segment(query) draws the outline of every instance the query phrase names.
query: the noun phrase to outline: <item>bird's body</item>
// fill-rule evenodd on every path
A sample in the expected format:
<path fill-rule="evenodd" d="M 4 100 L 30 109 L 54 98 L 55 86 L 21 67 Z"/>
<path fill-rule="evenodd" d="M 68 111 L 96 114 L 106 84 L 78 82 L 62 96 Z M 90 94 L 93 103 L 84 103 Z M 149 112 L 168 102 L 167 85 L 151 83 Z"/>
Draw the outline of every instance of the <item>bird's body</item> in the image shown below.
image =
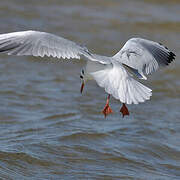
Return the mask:
<path fill-rule="evenodd" d="M 129 115 L 128 109 L 124 104 L 137 104 L 144 101 L 149 99 L 152 94 L 151 89 L 145 86 L 133 78 L 133 75 L 140 79 L 147 79 L 146 75 L 151 74 L 159 68 L 167 65 L 172 62 L 175 58 L 175 54 L 170 51 L 165 47 L 161 44 L 151 41 L 140 38 L 133 38 L 127 41 L 126 43 L 120 51 L 112 57 L 108 57 L 95 54 L 91 53 L 86 47 L 83 47 L 69 40 L 48 33 L 35 31 L 21 31 L 23 32 L 18 32 L 3 34 L 0 35 L 0 52 L 5 53 L 9 55 L 30 55 L 44 57 L 45 55 L 60 58 L 68 59 L 72 58 L 79 59 L 82 57 L 87 60 L 87 64 L 81 73 L 81 77 L 83 84 L 81 91 L 83 90 L 84 84 L 86 80 L 94 79 L 100 87 L 104 88 L 108 95 L 107 102 L 103 111 L 105 116 L 113 111 L 110 109 L 109 104 L 110 95 L 119 100 L 123 105 L 120 111 L 123 115 Z"/>

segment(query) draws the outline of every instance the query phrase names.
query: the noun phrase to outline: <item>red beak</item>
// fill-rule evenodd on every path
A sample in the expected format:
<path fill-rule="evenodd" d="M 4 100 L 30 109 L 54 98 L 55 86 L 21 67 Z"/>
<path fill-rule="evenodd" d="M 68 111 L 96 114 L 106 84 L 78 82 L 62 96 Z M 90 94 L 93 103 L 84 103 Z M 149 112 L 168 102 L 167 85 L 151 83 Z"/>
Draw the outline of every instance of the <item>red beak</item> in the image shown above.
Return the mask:
<path fill-rule="evenodd" d="M 84 83 L 83 81 L 80 89 L 81 94 L 82 93 L 84 88 Z"/>

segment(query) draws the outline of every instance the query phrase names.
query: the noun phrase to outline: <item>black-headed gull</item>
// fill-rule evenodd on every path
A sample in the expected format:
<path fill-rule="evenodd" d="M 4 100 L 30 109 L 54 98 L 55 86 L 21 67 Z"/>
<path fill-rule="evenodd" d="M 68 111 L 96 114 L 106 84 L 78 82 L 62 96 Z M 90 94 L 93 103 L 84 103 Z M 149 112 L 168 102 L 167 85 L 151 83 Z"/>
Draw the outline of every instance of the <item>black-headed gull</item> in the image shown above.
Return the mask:
<path fill-rule="evenodd" d="M 152 94 L 151 89 L 145 86 L 133 78 L 133 75 L 141 79 L 147 80 L 146 75 L 150 74 L 159 68 L 167 65 L 175 59 L 175 54 L 159 43 L 140 38 L 133 38 L 127 41 L 126 43 L 120 51 L 112 57 L 103 56 L 91 53 L 87 48 L 79 45 L 69 40 L 54 35 L 49 33 L 36 31 L 24 31 L 20 32 L 15 32 L 0 35 L 0 52 L 10 55 L 31 55 L 44 57 L 45 55 L 60 58 L 68 58 L 66 59 L 74 58 L 79 59 L 83 57 L 88 61 L 84 69 L 82 69 L 80 77 L 82 80 L 81 93 L 83 90 L 84 84 L 87 80 L 94 79 L 100 87 L 103 87 L 108 94 L 107 101 L 103 111 L 102 111 L 105 116 L 113 112 L 109 105 L 110 95 L 119 100 L 123 105 L 120 110 L 123 116 L 130 114 L 125 104 L 137 104 L 146 100 L 149 100 Z"/>

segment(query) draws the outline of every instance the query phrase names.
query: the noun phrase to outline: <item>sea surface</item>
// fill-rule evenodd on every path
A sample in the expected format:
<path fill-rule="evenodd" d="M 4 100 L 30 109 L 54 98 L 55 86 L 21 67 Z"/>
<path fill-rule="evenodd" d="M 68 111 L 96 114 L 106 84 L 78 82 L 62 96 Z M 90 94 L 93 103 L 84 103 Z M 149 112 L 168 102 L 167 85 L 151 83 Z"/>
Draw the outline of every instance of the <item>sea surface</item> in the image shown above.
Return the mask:
<path fill-rule="evenodd" d="M 122 180 L 126 179 L 147 180 L 180 180 L 180 174 L 180 0 L 174 0 L 96 0 L 0 0 L 0 33 L 27 30 L 36 30 L 49 32 L 67 38 L 87 47 L 94 53 L 111 56 L 118 52 L 125 42 L 132 37 L 141 37 L 162 43 L 167 46 L 177 55 L 175 61 L 169 66 L 149 76 L 148 81 L 143 83 L 153 89 L 153 95 L 150 101 L 137 105 L 129 105 L 130 116 L 123 118 L 119 111 L 122 104 L 111 97 L 110 105 L 114 112 L 105 119 L 101 112 L 106 102 L 107 95 L 102 88 L 98 87 L 95 82 L 90 81 L 85 85 L 84 93 L 80 95 L 80 71 L 85 64 L 85 60 L 65 60 L 49 58 L 8 56 L 0 54 L 0 179 L 7 180 L 92 180 Z"/>

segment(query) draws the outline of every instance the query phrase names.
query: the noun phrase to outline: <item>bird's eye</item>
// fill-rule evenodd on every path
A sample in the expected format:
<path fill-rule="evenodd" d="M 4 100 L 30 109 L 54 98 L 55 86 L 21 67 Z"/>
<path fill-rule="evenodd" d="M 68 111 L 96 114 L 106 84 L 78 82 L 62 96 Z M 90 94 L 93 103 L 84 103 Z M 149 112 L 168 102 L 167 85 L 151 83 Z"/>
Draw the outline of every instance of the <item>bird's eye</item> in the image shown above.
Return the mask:
<path fill-rule="evenodd" d="M 83 79 L 83 77 L 84 76 L 80 75 L 80 78 Z"/>

